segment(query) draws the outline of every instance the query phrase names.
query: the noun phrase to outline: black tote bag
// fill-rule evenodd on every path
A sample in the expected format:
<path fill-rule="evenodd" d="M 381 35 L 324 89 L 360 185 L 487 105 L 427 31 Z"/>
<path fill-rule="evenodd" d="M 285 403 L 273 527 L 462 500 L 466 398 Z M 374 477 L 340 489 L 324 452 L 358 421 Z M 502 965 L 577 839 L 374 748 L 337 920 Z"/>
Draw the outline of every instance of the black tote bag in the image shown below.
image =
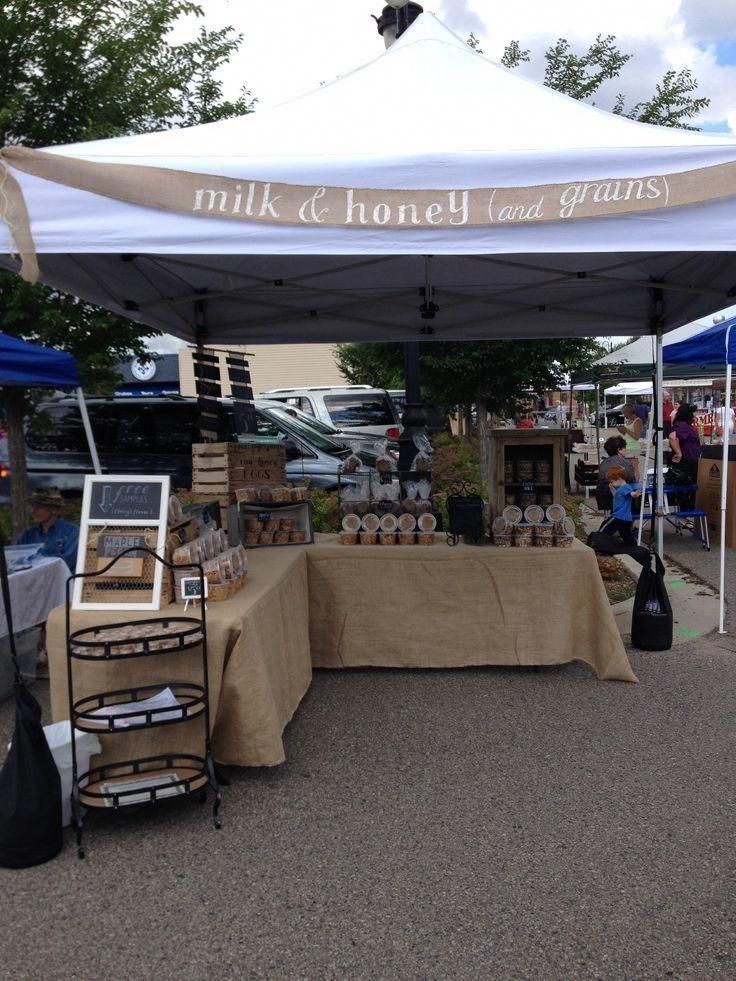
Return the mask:
<path fill-rule="evenodd" d="M 41 707 L 22 682 L 17 682 L 15 688 L 16 710 L 15 729 L 10 750 L 0 773 L 0 867 L 21 868 L 43 863 L 59 853 L 63 844 L 60 777 L 41 724 Z"/>
<path fill-rule="evenodd" d="M 632 645 L 642 650 L 663 651 L 671 648 L 673 636 L 673 613 L 664 582 L 664 567 L 658 555 L 655 554 L 655 569 L 646 567 L 642 569 L 636 591 L 632 616 L 631 635 Z"/>
<path fill-rule="evenodd" d="M 42 709 L 21 679 L 16 655 L 3 535 L 0 531 L 0 589 L 7 619 L 10 653 L 15 667 L 15 728 L 10 749 L 0 772 L 0 867 L 22 868 L 39 864 L 52 858 L 60 852 L 63 843 L 60 777 L 41 724 Z"/>

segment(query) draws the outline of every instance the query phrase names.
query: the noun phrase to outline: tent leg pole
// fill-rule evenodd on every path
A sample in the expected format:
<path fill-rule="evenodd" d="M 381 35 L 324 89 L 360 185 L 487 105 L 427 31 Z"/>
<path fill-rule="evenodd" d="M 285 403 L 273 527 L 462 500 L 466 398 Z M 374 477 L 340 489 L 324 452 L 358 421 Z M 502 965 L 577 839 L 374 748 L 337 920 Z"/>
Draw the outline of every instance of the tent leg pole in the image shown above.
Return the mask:
<path fill-rule="evenodd" d="M 726 386 L 723 425 L 723 444 L 721 485 L 720 568 L 719 591 L 719 634 L 725 634 L 725 566 L 727 491 L 729 444 L 729 431 L 731 404 L 732 365 L 728 360 L 726 371 Z M 728 329 L 726 339 L 726 350 L 728 354 L 729 337 L 731 328 Z"/>
<path fill-rule="evenodd" d="M 648 477 L 647 473 L 652 440 L 652 424 L 650 420 L 650 424 L 647 428 L 647 433 L 642 482 L 642 493 L 640 498 L 639 519 L 639 524 L 637 538 L 637 544 L 641 545 L 642 540 L 644 508 L 646 497 L 646 492 Z"/>
<path fill-rule="evenodd" d="M 597 461 L 600 466 L 601 459 L 600 438 L 600 385 L 596 382 L 595 389 L 595 427 L 596 437 L 597 457 Z"/>
<path fill-rule="evenodd" d="M 662 417 L 663 363 L 663 335 L 661 319 L 659 320 L 656 329 L 656 357 L 655 380 L 653 395 L 655 401 L 657 425 L 656 461 L 655 465 L 656 487 L 656 519 L 657 552 L 661 560 L 664 561 L 664 520 L 663 516 L 664 488 L 663 461 L 663 429 L 664 423 Z"/>
<path fill-rule="evenodd" d="M 100 475 L 102 472 L 92 431 L 86 404 L 82 388 L 78 387 L 76 390 L 77 398 L 91 457 L 95 474 Z"/>

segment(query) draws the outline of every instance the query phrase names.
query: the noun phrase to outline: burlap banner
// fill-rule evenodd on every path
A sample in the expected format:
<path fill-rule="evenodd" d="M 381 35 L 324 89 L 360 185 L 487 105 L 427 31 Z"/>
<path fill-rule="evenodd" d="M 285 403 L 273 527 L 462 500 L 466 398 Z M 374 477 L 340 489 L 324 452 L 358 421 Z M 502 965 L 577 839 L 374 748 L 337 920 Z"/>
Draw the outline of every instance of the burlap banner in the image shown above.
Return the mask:
<path fill-rule="evenodd" d="M 515 187 L 456 189 L 379 189 L 292 184 L 232 178 L 136 165 L 98 163 L 20 147 L 9 147 L 0 151 L 5 174 L 0 176 L 0 214 L 10 227 L 24 262 L 24 276 L 31 272 L 33 245 L 19 186 L 7 171 L 7 165 L 44 179 L 125 202 L 196 216 L 307 226 L 334 226 L 354 228 L 454 228 L 572 220 L 650 211 L 703 202 L 736 194 L 736 161 L 678 173 Z"/>

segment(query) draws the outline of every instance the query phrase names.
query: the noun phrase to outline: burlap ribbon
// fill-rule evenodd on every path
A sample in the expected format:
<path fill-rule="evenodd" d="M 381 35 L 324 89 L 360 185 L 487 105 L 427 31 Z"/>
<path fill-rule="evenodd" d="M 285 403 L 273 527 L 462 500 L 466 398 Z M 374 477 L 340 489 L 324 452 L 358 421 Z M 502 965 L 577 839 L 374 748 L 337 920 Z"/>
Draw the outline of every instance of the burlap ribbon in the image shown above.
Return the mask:
<path fill-rule="evenodd" d="M 736 161 L 675 173 L 514 187 L 489 187 L 465 189 L 386 189 L 298 185 L 196 173 L 156 167 L 90 161 L 17 146 L 0 150 L 0 215 L 8 225 L 22 260 L 22 277 L 33 283 L 39 274 L 28 216 L 20 186 L 8 170 L 9 165 L 39 178 L 125 202 L 193 216 L 316 227 L 379 228 L 427 228 L 452 229 L 471 226 L 500 226 L 621 215 L 700 203 L 736 195 Z"/>

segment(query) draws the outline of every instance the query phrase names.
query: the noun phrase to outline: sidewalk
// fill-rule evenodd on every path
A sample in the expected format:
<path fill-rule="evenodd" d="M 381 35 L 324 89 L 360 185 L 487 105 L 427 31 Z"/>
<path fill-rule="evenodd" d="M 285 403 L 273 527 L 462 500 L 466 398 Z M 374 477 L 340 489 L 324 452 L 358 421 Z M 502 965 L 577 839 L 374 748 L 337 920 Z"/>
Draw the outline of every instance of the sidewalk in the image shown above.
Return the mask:
<path fill-rule="evenodd" d="M 719 622 L 718 573 L 719 554 L 717 544 L 707 553 L 691 535 L 679 535 L 666 525 L 665 538 L 665 583 L 672 605 L 674 617 L 673 646 L 694 641 L 717 630 Z M 634 597 L 613 606 L 616 622 L 625 643 L 630 644 L 630 629 Z M 583 523 L 587 532 L 598 530 L 602 515 L 587 501 L 582 508 Z M 618 558 L 637 581 L 642 567 L 629 556 L 622 554 Z"/>

